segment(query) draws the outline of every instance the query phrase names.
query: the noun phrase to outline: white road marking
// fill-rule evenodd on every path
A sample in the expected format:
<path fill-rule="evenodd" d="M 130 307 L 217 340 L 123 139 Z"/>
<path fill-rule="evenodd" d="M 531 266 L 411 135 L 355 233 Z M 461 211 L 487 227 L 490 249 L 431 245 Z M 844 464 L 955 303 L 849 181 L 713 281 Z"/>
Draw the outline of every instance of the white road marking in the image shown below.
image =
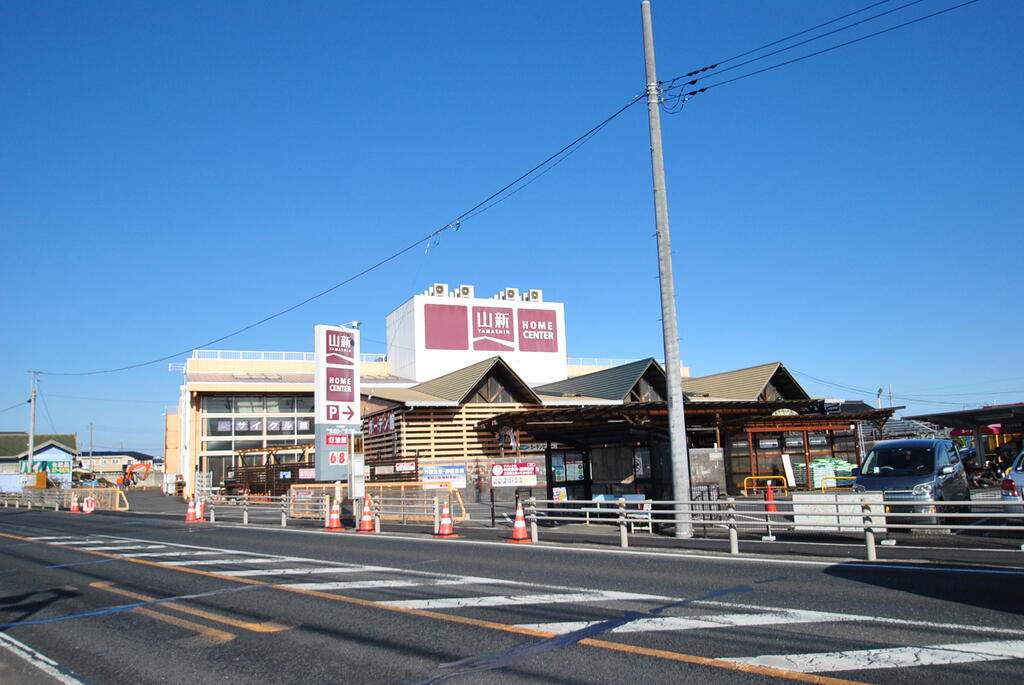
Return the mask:
<path fill-rule="evenodd" d="M 913 620 L 878 616 L 843 614 L 845 621 L 858 621 L 894 625 L 909 626 L 919 628 L 955 631 L 958 634 L 975 633 L 1018 636 L 1022 633 L 1019 628 L 1005 628 Z M 754 611 L 791 611 L 787 608 L 707 600 L 693 602 L 694 606 L 714 607 L 735 610 L 739 609 Z"/>
<path fill-rule="evenodd" d="M 389 588 L 404 587 L 452 585 L 506 584 L 498 579 L 462 576 L 454 577 L 427 578 L 426 577 L 388 580 L 346 581 L 314 583 L 289 583 L 281 586 L 312 590 L 339 590 Z M 395 604 L 392 602 L 383 602 L 383 604 Z"/>
<path fill-rule="evenodd" d="M 127 558 L 148 557 L 176 557 L 189 556 L 212 555 L 222 555 L 226 551 L 219 550 L 217 551 L 200 551 L 172 552 L 166 551 L 160 552 L 134 553 L 121 555 Z"/>
<path fill-rule="evenodd" d="M 305 561 L 305 559 L 289 557 L 263 557 L 259 558 L 245 557 L 238 558 L 229 558 L 194 560 L 160 562 L 167 566 L 188 566 L 211 565 L 243 564 L 262 563 L 289 562 Z"/>
<path fill-rule="evenodd" d="M 0 632 L 0 647 L 45 673 L 57 681 L 66 685 L 84 685 L 82 681 L 65 672 L 60 667 L 58 663 L 41 653 L 31 648 L 7 634 Z"/>
<path fill-rule="evenodd" d="M 122 550 L 145 549 L 156 549 L 163 548 L 163 545 L 116 545 L 112 546 L 89 547 L 89 551 L 115 551 Z"/>
<path fill-rule="evenodd" d="M 66 540 L 73 539 L 81 539 L 80 536 L 43 536 L 39 537 L 30 537 L 31 540 L 44 541 Z"/>
<path fill-rule="evenodd" d="M 826 622 L 835 622 L 853 620 L 844 614 L 811 611 L 785 610 L 763 613 L 711 615 L 690 618 L 680 617 L 653 617 L 637 619 L 614 629 L 609 632 L 620 633 L 663 631 L 674 631 L 801 623 Z M 562 634 L 582 629 L 600 622 L 592 621 L 589 622 L 564 622 L 529 624 L 519 624 L 518 627 Z"/>
<path fill-rule="evenodd" d="M 390 601 L 379 602 L 383 605 L 414 609 L 463 608 L 543 604 L 591 602 L 606 601 L 629 601 L 644 600 L 667 601 L 667 597 L 634 593 L 610 591 L 585 591 L 575 593 L 557 594 L 489 596 Z"/>
<path fill-rule="evenodd" d="M 765 666 L 809 673 L 876 669 L 978 662 L 1024 658 L 1024 640 L 948 644 L 917 647 L 904 647 L 885 649 L 822 653 L 767 655 L 743 658 L 724 657 L 724 660 L 746 664 Z"/>
<path fill-rule="evenodd" d="M 386 567 L 368 566 L 357 566 L 347 567 L 329 566 L 323 567 L 289 568 L 279 569 L 251 569 L 235 571 L 223 571 L 218 574 L 236 577 L 268 576 L 283 575 L 328 574 L 341 573 L 372 572 L 389 572 L 395 570 Z"/>

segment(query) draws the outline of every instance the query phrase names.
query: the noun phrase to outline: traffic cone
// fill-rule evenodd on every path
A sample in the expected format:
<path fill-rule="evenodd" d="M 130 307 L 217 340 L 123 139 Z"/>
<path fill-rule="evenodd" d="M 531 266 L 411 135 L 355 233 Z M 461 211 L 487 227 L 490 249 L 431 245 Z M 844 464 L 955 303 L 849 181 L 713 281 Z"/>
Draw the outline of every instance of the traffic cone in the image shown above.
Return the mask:
<path fill-rule="evenodd" d="M 195 520 L 198 522 L 205 522 L 204 513 L 204 502 L 202 496 L 197 495 L 195 499 Z"/>
<path fill-rule="evenodd" d="M 438 533 L 433 536 L 436 538 L 450 538 L 459 537 L 459 535 L 455 533 L 447 500 L 443 504 Z"/>
<path fill-rule="evenodd" d="M 328 525 L 323 529 L 326 531 L 339 531 L 344 530 L 341 523 L 340 514 L 340 506 L 338 500 L 335 499 L 332 505 Z"/>
<path fill-rule="evenodd" d="M 766 506 L 765 511 L 771 513 L 777 513 L 777 508 L 774 502 L 775 500 L 771 483 L 770 482 L 767 484 L 767 488 L 765 498 Z"/>
<path fill-rule="evenodd" d="M 361 533 L 376 533 L 371 508 L 371 498 L 368 492 L 364 497 L 364 504 L 363 511 L 359 526 L 356 532 Z"/>
<path fill-rule="evenodd" d="M 77 494 L 73 492 L 71 502 L 70 513 L 82 513 L 79 504 Z"/>
<path fill-rule="evenodd" d="M 187 511 L 186 513 L 185 522 L 193 522 L 197 521 L 195 513 L 195 504 L 194 499 L 190 498 L 188 501 Z"/>
<path fill-rule="evenodd" d="M 513 543 L 533 543 L 527 532 L 525 518 L 521 502 L 517 505 L 512 537 L 506 540 L 506 542 Z"/>
<path fill-rule="evenodd" d="M 83 499 L 83 505 L 81 513 L 86 514 L 92 514 L 94 510 L 95 506 L 95 498 L 90 495 Z"/>

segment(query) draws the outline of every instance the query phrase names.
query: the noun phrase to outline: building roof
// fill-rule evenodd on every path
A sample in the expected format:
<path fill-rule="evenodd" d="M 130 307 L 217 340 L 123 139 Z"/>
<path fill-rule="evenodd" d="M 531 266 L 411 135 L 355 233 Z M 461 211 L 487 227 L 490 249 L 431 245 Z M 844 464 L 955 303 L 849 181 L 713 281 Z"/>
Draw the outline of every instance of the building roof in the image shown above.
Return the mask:
<path fill-rule="evenodd" d="M 502 373 L 510 386 L 509 390 L 527 397 L 529 401 L 540 404 L 540 400 L 532 389 L 524 383 L 512 369 L 499 355 L 471 365 L 464 368 L 419 384 L 412 387 L 415 391 L 461 404 L 466 401 L 473 390 L 489 373 Z"/>
<path fill-rule="evenodd" d="M 1024 424 L 1024 403 L 1009 404 L 988 406 L 974 409 L 947 412 L 924 414 L 904 418 L 933 423 L 950 428 L 968 428 L 996 423 L 1015 425 Z"/>
<path fill-rule="evenodd" d="M 396 402 L 410 406 L 459 406 L 459 401 L 445 399 L 410 388 L 388 387 L 375 387 L 369 388 L 365 387 L 361 389 L 361 395 L 369 399 L 377 398 L 389 401 Z"/>
<path fill-rule="evenodd" d="M 563 380 L 534 387 L 533 389 L 537 394 L 556 398 L 585 397 L 621 402 L 625 401 L 630 392 L 643 375 L 653 366 L 663 379 L 665 372 L 655 359 L 649 358 Z"/>
<path fill-rule="evenodd" d="M 20 458 L 28 455 L 28 432 L 0 432 L 0 458 Z M 34 434 L 34 447 L 37 452 L 49 443 L 55 444 L 73 453 L 77 453 L 77 436 L 73 434 Z"/>
<path fill-rule="evenodd" d="M 136 451 L 125 450 L 113 451 L 98 451 L 86 452 L 81 455 L 82 458 L 97 458 L 124 457 L 129 457 L 138 461 L 152 461 L 158 459 L 158 457 Z"/>
<path fill-rule="evenodd" d="M 683 380 L 683 390 L 688 395 L 705 395 L 717 398 L 760 400 L 770 382 L 783 396 L 783 399 L 810 399 L 808 395 L 781 362 L 773 362 L 747 368 Z"/>

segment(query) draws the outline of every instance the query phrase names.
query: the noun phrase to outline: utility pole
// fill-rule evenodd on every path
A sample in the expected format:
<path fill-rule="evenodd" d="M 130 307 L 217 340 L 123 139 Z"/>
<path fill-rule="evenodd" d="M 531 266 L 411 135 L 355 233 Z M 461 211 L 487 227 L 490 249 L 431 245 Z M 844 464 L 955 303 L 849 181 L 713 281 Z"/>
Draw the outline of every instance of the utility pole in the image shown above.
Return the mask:
<path fill-rule="evenodd" d="M 650 1 L 641 2 L 642 15 L 653 185 L 656 224 L 663 332 L 668 395 L 667 399 L 673 484 L 673 499 L 690 501 L 691 497 L 689 465 L 682 387 L 668 213 L 660 121 L 660 93 L 656 73 Z M 693 528 L 689 520 L 689 506 L 677 504 L 675 512 L 675 538 L 689 538 L 693 536 Z"/>
<path fill-rule="evenodd" d="M 35 433 L 35 421 L 37 392 L 38 376 L 39 372 L 35 371 L 29 371 L 31 376 L 30 409 L 30 415 L 28 441 L 28 448 L 27 469 L 29 474 L 33 473 L 34 461 Z"/>

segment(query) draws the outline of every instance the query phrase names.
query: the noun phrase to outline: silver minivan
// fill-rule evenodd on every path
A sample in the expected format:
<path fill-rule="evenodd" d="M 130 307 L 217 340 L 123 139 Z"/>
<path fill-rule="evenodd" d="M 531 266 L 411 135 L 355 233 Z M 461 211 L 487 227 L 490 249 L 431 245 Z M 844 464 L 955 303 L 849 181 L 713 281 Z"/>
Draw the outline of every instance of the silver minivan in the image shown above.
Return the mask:
<path fill-rule="evenodd" d="M 935 502 L 948 501 L 970 501 L 970 493 L 965 469 L 954 443 L 947 439 L 917 439 L 888 441 L 876 444 L 865 458 L 860 468 L 854 471 L 856 477 L 853 492 L 883 492 L 887 512 L 939 513 Z M 907 522 L 926 524 L 938 523 L 938 518 L 922 517 L 909 517 Z M 957 506 L 964 510 L 966 504 Z"/>

